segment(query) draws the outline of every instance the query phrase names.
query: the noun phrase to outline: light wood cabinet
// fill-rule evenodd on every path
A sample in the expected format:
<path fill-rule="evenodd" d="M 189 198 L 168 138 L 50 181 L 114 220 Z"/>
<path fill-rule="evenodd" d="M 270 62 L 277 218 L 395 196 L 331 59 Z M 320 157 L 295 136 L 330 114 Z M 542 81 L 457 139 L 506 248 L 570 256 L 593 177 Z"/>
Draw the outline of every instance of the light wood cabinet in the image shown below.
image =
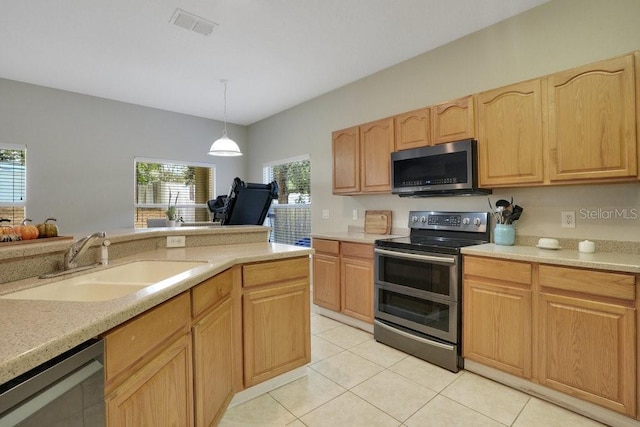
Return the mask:
<path fill-rule="evenodd" d="M 433 143 L 436 144 L 472 138 L 475 138 L 476 133 L 475 128 L 475 121 L 474 96 L 468 96 L 463 98 L 439 104 L 430 108 L 432 117 L 431 122 L 433 130 Z"/>
<path fill-rule="evenodd" d="M 431 145 L 430 108 L 424 108 L 394 116 L 395 144 L 395 151 L 421 147 Z"/>
<path fill-rule="evenodd" d="M 192 313 L 194 317 L 194 324 L 192 328 L 193 348 L 194 396 L 195 426 L 207 426 L 214 425 L 219 421 L 232 398 L 234 394 L 234 376 L 233 365 L 234 361 L 233 324 L 231 293 L 233 285 L 233 278 L 231 270 L 226 271 L 191 289 L 192 303 Z"/>
<path fill-rule="evenodd" d="M 361 180 L 361 190 L 365 193 L 390 193 L 391 189 L 390 155 L 394 148 L 394 141 L 393 118 L 388 118 L 361 125 L 360 130 Z"/>
<path fill-rule="evenodd" d="M 373 323 L 373 245 L 345 242 L 341 242 L 341 273 L 342 295 L 341 300 L 343 313 L 368 323 Z"/>
<path fill-rule="evenodd" d="M 540 310 L 540 383 L 554 389 L 628 415 L 635 416 L 635 365 L 636 361 L 635 348 L 635 309 L 628 307 L 586 299 L 546 293 L 541 293 L 539 298 Z"/>
<path fill-rule="evenodd" d="M 479 163 L 480 185 L 488 187 L 542 184 L 544 180 L 544 171 L 543 158 L 542 83 L 540 78 L 477 94 L 478 119 Z"/>
<path fill-rule="evenodd" d="M 188 292 L 180 295 L 119 326 L 105 335 L 105 390 L 106 422 L 107 426 L 174 425 L 193 425 L 193 388 L 191 335 L 189 330 L 190 304 Z"/>
<path fill-rule="evenodd" d="M 637 313 L 636 276 L 632 274 L 532 263 L 507 261 L 480 257 L 464 256 L 464 288 L 463 351 L 464 357 L 512 374 L 528 378 L 544 386 L 635 418 L 637 401 Z"/>
<path fill-rule="evenodd" d="M 360 192 L 360 157 L 359 126 L 332 132 L 333 183 L 333 194 L 352 194 Z"/>
<path fill-rule="evenodd" d="M 129 426 L 134 427 L 147 425 L 152 426 L 186 426 L 193 425 L 191 366 L 191 337 L 187 333 L 176 340 L 138 371 L 131 373 L 130 378 L 112 392 L 106 399 L 106 425 L 120 427 Z"/>
<path fill-rule="evenodd" d="M 318 239 L 314 238 L 312 243 L 316 252 L 313 256 L 314 262 L 314 304 L 330 309 L 369 323 L 373 323 L 373 245 L 332 240 Z"/>
<path fill-rule="evenodd" d="M 637 118 L 635 92 L 634 55 L 628 55 L 553 74 L 548 77 L 548 124 L 550 181 L 555 182 L 564 182 L 578 180 L 607 180 L 637 177 L 638 169 L 636 122 Z"/>
<path fill-rule="evenodd" d="M 634 307 L 636 295 L 635 275 L 553 266 L 540 265 L 539 277 L 541 292 L 539 296 L 540 318 L 539 379 L 541 384 L 628 415 L 636 416 L 636 311 Z"/>
<path fill-rule="evenodd" d="M 465 257 L 464 268 L 463 297 L 463 353 L 464 357 L 524 378 L 532 378 L 532 293 L 531 289 L 532 269 L 530 264 L 473 257 Z"/>
<path fill-rule="evenodd" d="M 313 287 L 313 302 L 318 305 L 339 312 L 341 307 L 340 262 L 339 254 L 340 250 L 340 242 L 331 240 L 314 239 L 313 238 L 312 245 L 315 250 L 313 257 L 313 272 L 314 276 Z"/>
<path fill-rule="evenodd" d="M 244 358 L 244 382 L 247 387 L 254 385 L 310 362 L 310 310 L 309 261 L 308 257 L 287 260 L 243 265 L 243 336 Z"/>

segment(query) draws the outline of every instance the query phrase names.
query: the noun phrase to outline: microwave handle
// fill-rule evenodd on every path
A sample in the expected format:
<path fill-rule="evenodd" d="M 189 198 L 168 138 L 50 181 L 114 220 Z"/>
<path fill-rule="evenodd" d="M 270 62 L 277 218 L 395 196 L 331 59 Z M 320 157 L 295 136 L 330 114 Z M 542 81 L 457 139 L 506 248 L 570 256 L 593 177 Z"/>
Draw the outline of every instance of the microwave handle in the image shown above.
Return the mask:
<path fill-rule="evenodd" d="M 455 257 L 450 258 L 448 257 L 443 257 L 428 255 L 417 254 L 401 252 L 391 251 L 377 248 L 373 251 L 378 254 L 390 256 L 398 258 L 411 259 L 409 260 L 427 261 L 443 263 L 452 264 L 456 263 Z"/>

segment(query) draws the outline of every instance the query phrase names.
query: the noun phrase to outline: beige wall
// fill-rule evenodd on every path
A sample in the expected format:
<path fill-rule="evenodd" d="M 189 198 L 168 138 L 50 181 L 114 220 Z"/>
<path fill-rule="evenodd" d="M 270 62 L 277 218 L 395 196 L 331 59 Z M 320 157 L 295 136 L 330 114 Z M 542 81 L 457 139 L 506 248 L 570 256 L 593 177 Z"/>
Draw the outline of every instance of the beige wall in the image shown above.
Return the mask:
<path fill-rule="evenodd" d="M 486 197 L 461 197 L 414 199 L 401 199 L 395 196 L 332 196 L 331 191 L 331 131 L 377 119 L 481 91 L 626 53 L 640 49 L 640 0 L 553 0 L 548 3 L 508 20 L 402 63 L 264 120 L 249 127 L 248 170 L 252 181 L 260 182 L 263 163 L 305 154 L 310 154 L 312 166 L 312 226 L 314 232 L 346 230 L 348 225 L 363 225 L 362 217 L 365 209 L 392 209 L 394 214 L 393 227 L 405 227 L 409 210 L 488 210 Z M 525 209 L 517 231 L 522 235 L 640 241 L 640 183 L 628 184 L 579 186 L 501 190 L 493 192 L 492 200 L 514 197 L 515 202 Z M 560 228 L 560 219 L 562 210 L 576 210 L 577 225 L 575 229 Z M 607 211 L 615 208 L 627 210 L 627 218 L 610 219 Z M 327 221 L 320 217 L 324 209 L 331 211 Z M 358 209 L 359 220 L 351 220 L 353 209 Z M 587 213 L 599 218 L 585 219 Z"/>

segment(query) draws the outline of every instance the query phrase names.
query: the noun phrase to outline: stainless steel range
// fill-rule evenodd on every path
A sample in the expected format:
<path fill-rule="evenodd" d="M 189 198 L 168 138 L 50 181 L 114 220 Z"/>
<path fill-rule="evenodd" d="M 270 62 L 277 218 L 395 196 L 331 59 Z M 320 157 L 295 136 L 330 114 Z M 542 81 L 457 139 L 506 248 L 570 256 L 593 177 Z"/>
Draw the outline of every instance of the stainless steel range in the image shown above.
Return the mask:
<path fill-rule="evenodd" d="M 462 321 L 462 257 L 460 251 L 462 247 L 490 242 L 489 214 L 485 212 L 451 212 L 411 211 L 409 215 L 410 236 L 375 241 L 374 312 L 374 339 L 455 372 L 464 367 L 461 353 Z"/>

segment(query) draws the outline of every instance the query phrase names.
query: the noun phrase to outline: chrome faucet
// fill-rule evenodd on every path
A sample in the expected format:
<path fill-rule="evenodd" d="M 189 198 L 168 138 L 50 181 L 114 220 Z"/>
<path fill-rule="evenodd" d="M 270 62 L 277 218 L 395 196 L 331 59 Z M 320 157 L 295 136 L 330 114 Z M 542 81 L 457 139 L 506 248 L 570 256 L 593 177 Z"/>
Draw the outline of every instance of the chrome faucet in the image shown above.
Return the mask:
<path fill-rule="evenodd" d="M 93 240 L 99 238 L 106 238 L 106 232 L 97 232 L 78 240 L 74 242 L 65 255 L 64 262 L 64 270 L 68 270 L 72 269 L 77 268 L 77 258 L 81 256 L 88 248 Z"/>

